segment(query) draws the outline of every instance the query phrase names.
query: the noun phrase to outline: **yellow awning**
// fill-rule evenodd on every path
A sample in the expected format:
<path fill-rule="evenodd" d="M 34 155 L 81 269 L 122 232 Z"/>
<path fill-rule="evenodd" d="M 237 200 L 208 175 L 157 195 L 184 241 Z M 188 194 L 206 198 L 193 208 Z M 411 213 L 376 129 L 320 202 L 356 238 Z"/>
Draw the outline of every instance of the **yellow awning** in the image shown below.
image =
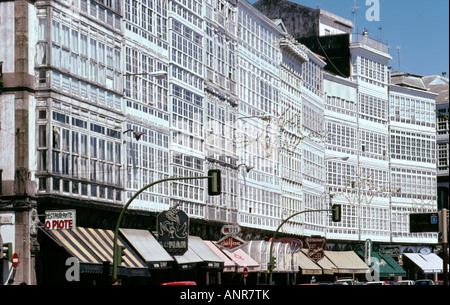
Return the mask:
<path fill-rule="evenodd" d="M 337 268 L 337 273 L 365 273 L 369 268 L 359 256 L 353 251 L 324 251 L 325 255 Z"/>
<path fill-rule="evenodd" d="M 303 251 L 299 251 L 297 252 L 292 254 L 294 261 L 294 266 L 297 265 L 301 273 L 302 274 L 306 274 L 315 275 L 322 274 L 322 268 L 320 267 L 307 257 L 307 256 Z"/>
<path fill-rule="evenodd" d="M 54 230 L 45 230 L 46 233 L 74 257 L 76 257 L 83 266 L 82 271 L 91 272 L 101 272 L 104 262 L 109 262 L 112 266 L 113 256 L 113 247 L 114 233 L 110 230 L 77 227 L 76 229 Z M 149 276 L 148 267 L 132 248 L 119 235 L 118 240 L 118 244 L 124 247 L 125 254 L 119 267 L 122 271 L 118 270 L 121 274 L 137 276 Z"/>
<path fill-rule="evenodd" d="M 337 268 L 325 255 L 322 259 L 317 262 L 317 264 L 322 270 L 322 274 L 333 274 L 337 272 Z M 306 253 L 307 253 L 308 250 L 304 249 L 302 251 L 308 259 L 309 260 L 310 260 Z"/>

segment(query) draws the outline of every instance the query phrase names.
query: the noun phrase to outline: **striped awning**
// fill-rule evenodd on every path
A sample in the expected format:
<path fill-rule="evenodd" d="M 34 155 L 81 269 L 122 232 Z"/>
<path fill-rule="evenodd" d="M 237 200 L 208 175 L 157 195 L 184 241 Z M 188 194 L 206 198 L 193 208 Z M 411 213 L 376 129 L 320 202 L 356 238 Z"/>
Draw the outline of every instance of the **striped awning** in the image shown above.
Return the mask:
<path fill-rule="evenodd" d="M 80 271 L 87 273 L 98 273 L 103 271 L 104 263 L 110 262 L 110 269 L 112 268 L 113 256 L 113 249 L 114 233 L 110 230 L 77 227 L 76 229 L 58 230 L 44 230 L 47 234 L 70 254 L 78 259 L 80 264 Z M 119 275 L 134 276 L 151 276 L 145 263 L 123 238 L 119 234 L 118 239 L 118 245 L 125 247 L 124 251 L 125 255 L 117 269 Z"/>

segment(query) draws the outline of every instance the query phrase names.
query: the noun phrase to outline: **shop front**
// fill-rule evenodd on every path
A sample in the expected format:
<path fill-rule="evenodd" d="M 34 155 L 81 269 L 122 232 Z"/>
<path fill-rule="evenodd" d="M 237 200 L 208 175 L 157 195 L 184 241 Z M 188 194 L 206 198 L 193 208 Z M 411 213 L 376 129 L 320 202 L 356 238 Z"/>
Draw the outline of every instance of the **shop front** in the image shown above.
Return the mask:
<path fill-rule="evenodd" d="M 336 269 L 335 274 L 340 278 L 350 278 L 354 280 L 358 280 L 365 276 L 365 275 L 370 269 L 360 257 L 353 251 L 324 251 L 325 258 L 328 258 L 331 263 L 336 266 L 337 270 Z"/>
<path fill-rule="evenodd" d="M 234 262 L 236 268 L 231 280 L 230 284 L 256 284 L 257 279 L 257 275 L 261 270 L 259 263 L 254 260 L 245 252 L 241 249 L 239 249 L 232 251 L 222 248 L 221 251 Z"/>
<path fill-rule="evenodd" d="M 412 280 L 425 279 L 430 279 L 434 281 L 438 280 L 438 276 L 443 273 L 443 259 L 437 255 L 433 253 L 424 254 L 418 253 L 405 253 L 402 254 L 404 267 L 408 272 L 407 278 Z"/>
<path fill-rule="evenodd" d="M 297 266 L 298 270 L 297 276 L 295 282 L 296 283 L 311 283 L 312 279 L 317 277 L 323 274 L 322 268 L 314 262 L 306 255 L 304 251 L 301 250 L 293 253 L 293 263 L 294 267 Z"/>
<path fill-rule="evenodd" d="M 198 284 L 208 285 L 221 284 L 221 274 L 224 268 L 224 261 L 217 255 L 208 246 L 200 237 L 194 236 L 188 236 L 188 250 L 182 255 L 175 255 L 172 257 L 176 260 L 177 270 L 174 274 L 174 281 L 194 281 Z"/>
<path fill-rule="evenodd" d="M 373 280 L 380 280 L 387 281 L 385 280 L 397 281 L 402 278 L 406 276 L 406 272 L 392 257 L 388 256 L 384 256 L 373 250 L 370 254 L 370 261 L 368 262 L 373 271 L 371 276 Z M 357 251 L 358 256 L 363 260 L 366 260 L 365 256 L 363 251 Z"/>
<path fill-rule="evenodd" d="M 169 255 L 152 234 L 148 230 L 134 229 L 124 229 L 119 229 L 119 233 L 127 240 L 146 263 L 151 274 L 150 284 L 158 284 L 171 281 L 171 271 L 175 266 L 175 261 L 173 257 Z"/>
<path fill-rule="evenodd" d="M 66 285 L 69 284 L 82 285 L 86 284 L 91 285 L 106 285 L 111 284 L 111 280 L 110 276 L 112 270 L 114 233 L 109 230 L 91 228 L 77 227 L 78 228 L 59 230 L 49 230 L 41 229 L 40 239 L 41 251 L 38 258 L 38 284 Z M 118 276 L 123 283 L 132 284 L 147 284 L 150 278 L 150 273 L 146 264 L 125 239 L 121 235 L 118 238 L 118 244 L 124 248 L 123 254 L 121 262 L 118 266 Z"/>

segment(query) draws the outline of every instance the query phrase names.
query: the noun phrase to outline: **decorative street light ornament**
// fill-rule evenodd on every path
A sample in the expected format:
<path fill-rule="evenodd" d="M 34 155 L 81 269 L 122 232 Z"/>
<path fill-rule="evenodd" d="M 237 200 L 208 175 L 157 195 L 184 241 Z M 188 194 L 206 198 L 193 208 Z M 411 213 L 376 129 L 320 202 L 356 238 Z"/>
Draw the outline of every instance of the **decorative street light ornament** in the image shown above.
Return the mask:
<path fill-rule="evenodd" d="M 171 207 L 168 211 L 165 211 L 158 214 L 157 219 L 157 223 L 158 241 L 167 252 L 171 255 L 182 255 L 188 250 L 188 246 L 189 219 L 185 211 L 179 210 L 175 207 Z"/>
<path fill-rule="evenodd" d="M 326 242 L 326 241 L 325 237 L 317 236 L 313 236 L 306 238 L 306 242 L 308 245 L 308 252 L 307 254 L 310 259 L 316 263 L 322 259 L 323 259 L 324 255 L 324 246 Z"/>

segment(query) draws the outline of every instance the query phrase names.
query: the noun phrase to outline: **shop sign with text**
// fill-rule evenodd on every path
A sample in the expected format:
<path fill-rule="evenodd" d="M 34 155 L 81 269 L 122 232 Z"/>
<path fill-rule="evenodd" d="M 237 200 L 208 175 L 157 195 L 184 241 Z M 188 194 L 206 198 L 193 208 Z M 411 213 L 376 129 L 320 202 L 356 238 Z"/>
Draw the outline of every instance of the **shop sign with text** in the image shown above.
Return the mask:
<path fill-rule="evenodd" d="M 64 229 L 76 229 L 76 210 L 53 210 L 51 211 L 45 211 L 45 229 L 51 230 Z"/>
<path fill-rule="evenodd" d="M 157 223 L 158 241 L 167 252 L 171 255 L 183 255 L 187 251 L 188 247 L 189 219 L 187 215 L 184 211 L 176 209 L 177 208 L 172 208 L 167 211 L 161 212 L 157 217 Z"/>

